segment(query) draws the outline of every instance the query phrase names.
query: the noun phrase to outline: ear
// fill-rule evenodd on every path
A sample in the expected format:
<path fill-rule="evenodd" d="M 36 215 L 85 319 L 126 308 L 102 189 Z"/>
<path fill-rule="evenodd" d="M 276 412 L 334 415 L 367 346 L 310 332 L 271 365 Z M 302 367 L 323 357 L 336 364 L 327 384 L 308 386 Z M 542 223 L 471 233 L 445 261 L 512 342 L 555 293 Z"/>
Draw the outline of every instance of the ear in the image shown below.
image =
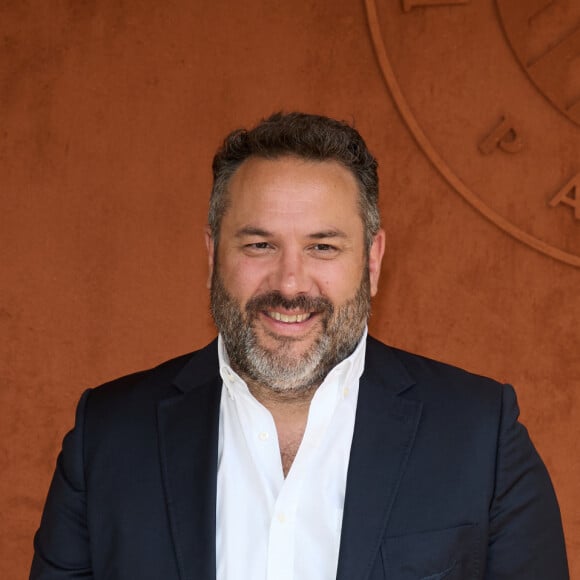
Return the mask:
<path fill-rule="evenodd" d="M 378 285 L 380 274 L 382 261 L 385 249 L 385 242 L 386 238 L 384 230 L 381 229 L 375 237 L 369 251 L 369 267 L 370 289 L 371 296 L 375 296 L 378 290 Z"/>
<path fill-rule="evenodd" d="M 208 290 L 211 286 L 211 282 L 213 273 L 214 266 L 215 244 L 209 226 L 206 226 L 205 231 L 205 240 L 208 256 L 208 270 L 209 270 L 207 282 L 207 286 Z"/>

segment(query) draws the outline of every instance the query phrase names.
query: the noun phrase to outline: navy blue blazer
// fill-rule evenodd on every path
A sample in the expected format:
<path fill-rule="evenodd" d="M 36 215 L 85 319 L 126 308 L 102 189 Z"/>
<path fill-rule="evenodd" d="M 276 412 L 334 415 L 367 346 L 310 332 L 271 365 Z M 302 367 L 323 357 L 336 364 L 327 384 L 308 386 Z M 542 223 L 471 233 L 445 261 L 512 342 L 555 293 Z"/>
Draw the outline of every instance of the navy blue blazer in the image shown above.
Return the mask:
<path fill-rule="evenodd" d="M 368 338 L 365 370 L 362 376 L 348 472 L 337 580 L 564 580 L 569 578 L 559 510 L 549 477 L 523 426 L 517 422 L 518 410 L 513 388 L 450 366 L 391 348 Z M 31 579 L 160 580 L 215 580 L 216 487 L 220 386 L 216 341 L 206 348 L 168 362 L 152 370 L 130 375 L 84 393 L 78 406 L 75 427 L 65 438 L 35 542 Z"/>

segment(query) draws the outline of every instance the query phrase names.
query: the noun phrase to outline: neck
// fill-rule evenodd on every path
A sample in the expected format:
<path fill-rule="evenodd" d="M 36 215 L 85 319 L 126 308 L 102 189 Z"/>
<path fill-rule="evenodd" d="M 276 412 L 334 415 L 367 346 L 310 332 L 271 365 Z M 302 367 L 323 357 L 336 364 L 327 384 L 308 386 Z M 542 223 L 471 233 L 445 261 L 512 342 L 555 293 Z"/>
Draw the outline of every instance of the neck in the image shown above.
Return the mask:
<path fill-rule="evenodd" d="M 252 395 L 267 408 L 272 412 L 272 408 L 279 408 L 290 409 L 293 407 L 299 408 L 305 406 L 308 408 L 315 392 L 321 383 L 317 382 L 311 385 L 298 389 L 280 390 L 273 386 L 264 384 L 254 380 L 237 370 L 238 374 L 244 379 Z"/>

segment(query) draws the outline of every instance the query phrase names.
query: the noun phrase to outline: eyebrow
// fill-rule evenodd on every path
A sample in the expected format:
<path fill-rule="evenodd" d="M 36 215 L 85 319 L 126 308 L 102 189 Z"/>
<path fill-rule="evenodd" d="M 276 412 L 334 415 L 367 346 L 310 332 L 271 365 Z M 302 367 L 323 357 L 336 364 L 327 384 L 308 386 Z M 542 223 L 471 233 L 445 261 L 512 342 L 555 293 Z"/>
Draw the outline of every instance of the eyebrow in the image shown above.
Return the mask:
<path fill-rule="evenodd" d="M 270 232 L 261 228 L 253 226 L 245 226 L 237 231 L 234 237 L 241 238 L 239 237 L 250 236 L 270 237 L 274 235 Z"/>
<path fill-rule="evenodd" d="M 347 234 L 341 230 L 337 229 L 333 229 L 329 230 L 325 230 L 320 232 L 311 233 L 308 237 L 312 239 L 317 239 L 340 238 L 348 238 Z"/>
<path fill-rule="evenodd" d="M 235 237 L 239 238 L 247 236 L 272 237 L 275 235 L 272 232 L 256 226 L 246 226 L 241 228 L 236 232 Z M 341 230 L 337 229 L 329 229 L 307 235 L 308 238 L 316 240 L 334 238 L 348 238 L 347 234 Z"/>

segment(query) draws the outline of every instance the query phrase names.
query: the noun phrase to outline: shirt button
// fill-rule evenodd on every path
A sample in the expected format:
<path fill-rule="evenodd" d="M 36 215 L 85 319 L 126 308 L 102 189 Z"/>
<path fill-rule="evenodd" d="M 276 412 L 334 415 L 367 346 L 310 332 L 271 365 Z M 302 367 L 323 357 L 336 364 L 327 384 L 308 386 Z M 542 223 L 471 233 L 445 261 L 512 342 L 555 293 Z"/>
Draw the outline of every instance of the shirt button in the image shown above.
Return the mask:
<path fill-rule="evenodd" d="M 261 441 L 267 441 L 269 438 L 269 434 L 266 432 L 260 432 L 258 436 Z"/>
<path fill-rule="evenodd" d="M 281 512 L 277 515 L 277 519 L 280 524 L 284 524 L 286 520 L 285 514 Z"/>
<path fill-rule="evenodd" d="M 348 396 L 350 391 L 349 392 L 349 388 L 345 387 L 343 390 L 343 396 L 346 397 Z"/>

